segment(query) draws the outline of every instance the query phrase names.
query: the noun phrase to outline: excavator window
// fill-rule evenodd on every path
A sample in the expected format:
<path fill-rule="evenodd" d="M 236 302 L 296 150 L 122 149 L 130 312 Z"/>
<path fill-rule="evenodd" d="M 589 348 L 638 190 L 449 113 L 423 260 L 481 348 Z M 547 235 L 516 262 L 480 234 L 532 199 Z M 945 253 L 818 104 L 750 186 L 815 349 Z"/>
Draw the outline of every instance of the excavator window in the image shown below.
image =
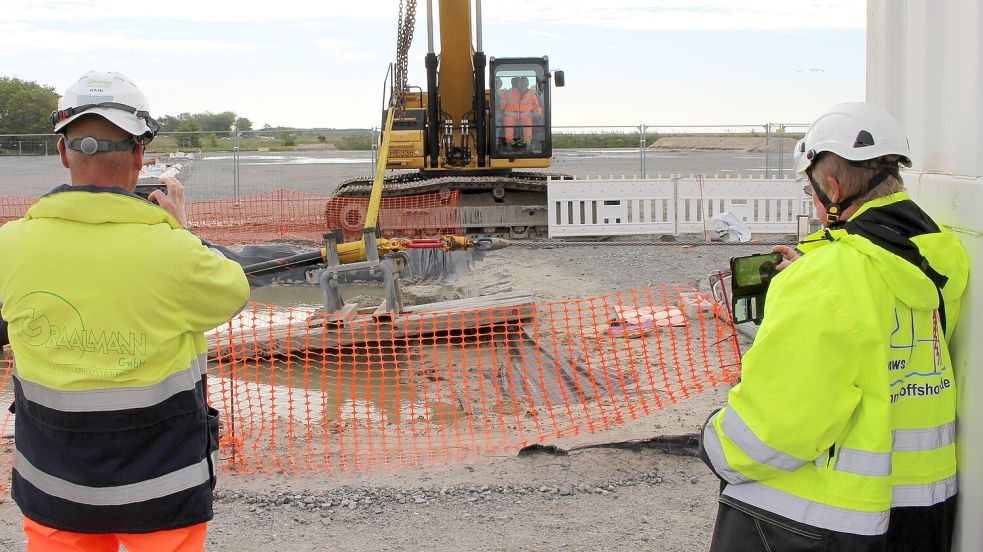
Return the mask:
<path fill-rule="evenodd" d="M 493 148 L 499 156 L 538 157 L 550 154 L 549 138 L 549 99 L 547 90 L 546 69 L 541 63 L 498 63 L 493 66 L 492 125 Z"/>

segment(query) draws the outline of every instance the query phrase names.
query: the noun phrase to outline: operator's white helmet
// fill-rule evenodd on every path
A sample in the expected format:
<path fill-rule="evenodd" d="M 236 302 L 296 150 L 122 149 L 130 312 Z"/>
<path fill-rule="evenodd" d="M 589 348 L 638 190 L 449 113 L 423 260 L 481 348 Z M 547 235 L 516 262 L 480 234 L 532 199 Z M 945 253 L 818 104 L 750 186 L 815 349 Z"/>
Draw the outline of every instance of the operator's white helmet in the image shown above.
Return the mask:
<path fill-rule="evenodd" d="M 146 142 L 152 139 L 159 129 L 159 125 L 150 115 L 149 104 L 145 96 L 129 78 L 119 72 L 107 72 L 89 71 L 68 88 L 58 103 L 58 110 L 51 114 L 55 132 L 59 132 L 76 119 L 87 114 L 93 114 L 101 116 L 135 137 L 144 138 Z"/>
<path fill-rule="evenodd" d="M 910 150 L 907 138 L 899 123 L 883 108 L 875 104 L 860 102 L 851 102 L 837 105 L 818 118 L 811 126 L 803 139 L 797 143 L 793 154 L 796 173 L 804 174 L 814 161 L 822 152 L 831 152 L 847 160 L 854 161 L 864 161 L 888 155 L 900 156 L 900 163 L 907 167 L 911 167 Z"/>

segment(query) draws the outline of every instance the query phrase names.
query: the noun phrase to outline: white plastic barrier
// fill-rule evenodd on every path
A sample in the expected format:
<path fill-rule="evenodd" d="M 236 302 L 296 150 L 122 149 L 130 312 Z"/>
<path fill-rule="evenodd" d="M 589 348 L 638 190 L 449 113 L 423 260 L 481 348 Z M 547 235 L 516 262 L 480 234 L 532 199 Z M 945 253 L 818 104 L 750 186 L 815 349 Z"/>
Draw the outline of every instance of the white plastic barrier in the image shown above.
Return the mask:
<path fill-rule="evenodd" d="M 675 233 L 676 217 L 674 195 L 675 179 L 661 178 L 651 180 L 551 180 L 548 184 L 548 220 L 550 237 L 568 236 L 647 234 L 660 234 Z"/>
<path fill-rule="evenodd" d="M 756 233 L 796 233 L 798 215 L 816 216 L 811 201 L 802 194 L 802 183 L 791 179 L 707 178 L 691 175 L 658 177 L 654 179 L 586 180 L 550 180 L 548 187 L 549 237 L 703 233 L 706 222 L 716 214 L 729 211 Z"/>

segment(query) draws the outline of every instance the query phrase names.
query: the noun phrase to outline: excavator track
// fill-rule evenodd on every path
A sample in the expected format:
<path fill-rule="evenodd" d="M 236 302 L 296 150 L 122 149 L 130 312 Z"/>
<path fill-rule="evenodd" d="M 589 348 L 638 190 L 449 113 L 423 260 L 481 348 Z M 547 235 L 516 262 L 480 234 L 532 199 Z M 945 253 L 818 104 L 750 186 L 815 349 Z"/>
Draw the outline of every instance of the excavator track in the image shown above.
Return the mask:
<path fill-rule="evenodd" d="M 544 172 L 514 172 L 506 176 L 460 176 L 426 177 L 416 173 L 395 175 L 385 178 L 383 185 L 383 197 L 399 197 L 429 193 L 437 193 L 443 190 L 458 190 L 466 194 L 472 193 L 491 192 L 495 187 L 500 187 L 507 191 L 520 191 L 545 193 L 548 178 L 561 179 L 571 179 L 569 175 Z M 371 178 L 357 178 L 343 181 L 333 195 L 337 197 L 366 197 L 370 195 L 373 182 Z"/>
<path fill-rule="evenodd" d="M 414 173 L 391 175 L 384 180 L 383 197 L 401 197 L 455 191 L 459 192 L 457 207 L 457 226 L 459 231 L 469 235 L 489 235 L 514 239 L 546 237 L 548 231 L 547 210 L 547 179 L 572 179 L 569 175 L 545 172 L 513 172 L 508 175 L 494 176 L 445 176 L 429 177 Z M 335 201 L 343 202 L 345 198 L 360 198 L 370 196 L 373 181 L 369 178 L 358 178 L 344 181 L 333 194 Z M 353 225 L 353 220 L 343 221 L 346 228 Z M 349 206 L 348 213 L 354 214 Z"/>

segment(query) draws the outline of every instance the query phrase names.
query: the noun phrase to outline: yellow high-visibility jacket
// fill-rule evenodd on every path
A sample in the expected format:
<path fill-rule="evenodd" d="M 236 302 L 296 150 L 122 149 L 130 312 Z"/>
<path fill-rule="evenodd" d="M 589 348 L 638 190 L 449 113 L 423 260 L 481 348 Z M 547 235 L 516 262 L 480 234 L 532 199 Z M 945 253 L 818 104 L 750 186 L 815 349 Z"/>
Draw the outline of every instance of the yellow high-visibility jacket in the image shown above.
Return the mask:
<path fill-rule="evenodd" d="M 727 406 L 710 418 L 702 433 L 702 446 L 714 471 L 727 483 L 722 496 L 816 527 L 861 535 L 885 534 L 893 507 L 934 505 L 956 495 L 955 380 L 946 337 L 952 335 L 968 275 L 968 260 L 955 236 L 939 228 L 902 192 L 864 204 L 845 227 L 819 232 L 799 245 L 807 253 L 775 277 L 768 292 L 765 317 L 752 346 L 743 358 L 742 381 L 730 391 Z M 903 234 L 918 248 L 907 251 L 927 261 L 921 268 L 892 251 L 890 243 L 904 243 Z M 886 234 L 893 242 L 866 237 L 864 228 Z M 939 309 L 940 294 L 945 308 Z"/>
<path fill-rule="evenodd" d="M 249 287 L 240 265 L 209 250 L 162 208 L 118 188 L 61 186 L 32 206 L 24 218 L 0 227 L 0 300 L 16 362 L 14 373 L 16 417 L 13 497 L 27 517 L 52 528 L 89 533 L 149 532 L 197 524 L 212 518 L 211 491 L 217 447 L 217 417 L 206 405 L 205 382 L 207 345 L 202 332 L 229 320 L 248 300 Z"/>

